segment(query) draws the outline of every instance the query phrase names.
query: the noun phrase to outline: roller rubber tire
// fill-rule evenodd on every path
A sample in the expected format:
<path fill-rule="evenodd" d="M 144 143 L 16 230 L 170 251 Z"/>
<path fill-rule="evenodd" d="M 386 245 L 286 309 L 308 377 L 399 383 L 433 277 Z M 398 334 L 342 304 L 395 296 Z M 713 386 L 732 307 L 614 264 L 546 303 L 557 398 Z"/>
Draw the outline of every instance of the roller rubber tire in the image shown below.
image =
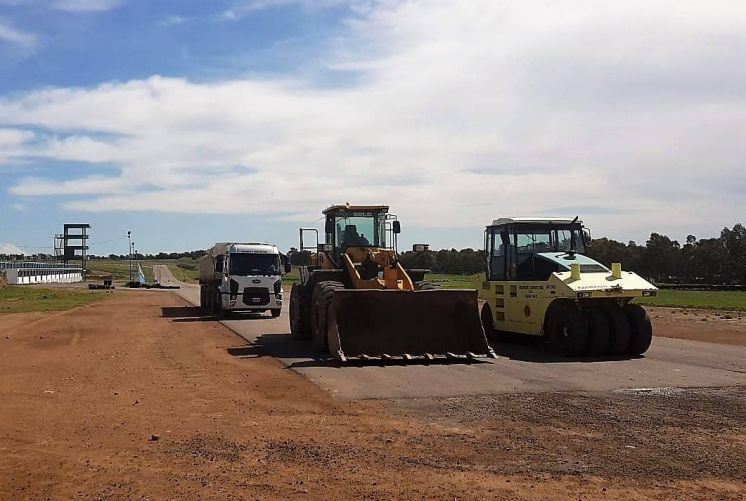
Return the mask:
<path fill-rule="evenodd" d="M 630 324 L 622 308 L 615 304 L 605 305 L 604 309 L 610 326 L 611 340 L 608 355 L 622 355 L 627 354 L 630 345 L 631 333 Z"/>
<path fill-rule="evenodd" d="M 627 354 L 635 356 L 643 355 L 649 348 L 652 341 L 652 325 L 649 315 L 643 307 L 637 304 L 627 304 L 624 308 L 624 312 L 629 322 L 631 330 L 631 339 L 627 350 Z"/>
<path fill-rule="evenodd" d="M 589 335 L 586 350 L 586 354 L 590 356 L 603 356 L 608 354 L 611 342 L 611 334 L 609 322 L 605 313 L 601 308 L 594 306 L 587 310 L 589 329 Z"/>
<path fill-rule="evenodd" d="M 550 309 L 547 324 L 547 334 L 550 344 L 554 352 L 570 357 L 581 355 L 585 351 L 588 339 L 588 322 L 586 317 L 572 304 L 562 304 Z"/>

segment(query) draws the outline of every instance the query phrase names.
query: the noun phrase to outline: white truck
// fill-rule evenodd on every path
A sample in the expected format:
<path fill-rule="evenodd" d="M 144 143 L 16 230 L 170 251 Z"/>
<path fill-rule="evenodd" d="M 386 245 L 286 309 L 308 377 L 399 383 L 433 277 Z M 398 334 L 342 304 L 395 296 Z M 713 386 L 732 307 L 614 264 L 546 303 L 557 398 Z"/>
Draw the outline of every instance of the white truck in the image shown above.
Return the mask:
<path fill-rule="evenodd" d="M 200 306 L 217 314 L 234 311 L 261 313 L 269 310 L 274 318 L 281 314 L 283 296 L 282 283 L 282 273 L 290 271 L 290 265 L 285 256 L 281 254 L 276 246 L 264 243 L 217 243 L 199 260 L 200 284 Z"/>

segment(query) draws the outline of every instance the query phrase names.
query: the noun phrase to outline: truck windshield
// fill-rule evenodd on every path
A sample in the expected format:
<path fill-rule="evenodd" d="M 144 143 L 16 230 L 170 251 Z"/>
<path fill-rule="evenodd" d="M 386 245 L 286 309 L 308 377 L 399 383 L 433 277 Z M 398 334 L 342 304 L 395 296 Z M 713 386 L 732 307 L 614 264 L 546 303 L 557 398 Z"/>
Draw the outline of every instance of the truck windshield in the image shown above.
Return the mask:
<path fill-rule="evenodd" d="M 279 256 L 275 254 L 232 253 L 230 256 L 230 274 L 238 276 L 261 275 L 280 275 L 280 263 Z"/>

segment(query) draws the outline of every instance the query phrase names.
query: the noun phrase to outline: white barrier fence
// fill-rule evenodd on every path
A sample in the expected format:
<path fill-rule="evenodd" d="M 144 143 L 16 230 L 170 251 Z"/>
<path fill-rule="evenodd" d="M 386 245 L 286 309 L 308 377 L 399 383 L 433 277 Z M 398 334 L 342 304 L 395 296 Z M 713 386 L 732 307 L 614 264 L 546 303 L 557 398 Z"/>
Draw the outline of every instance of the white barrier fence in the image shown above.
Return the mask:
<path fill-rule="evenodd" d="M 51 268 L 40 268 L 8 268 L 4 269 L 7 282 L 12 285 L 24 285 L 50 283 L 74 283 L 83 281 L 83 276 L 81 268 L 77 267 L 69 267 L 61 268 L 57 267 Z"/>

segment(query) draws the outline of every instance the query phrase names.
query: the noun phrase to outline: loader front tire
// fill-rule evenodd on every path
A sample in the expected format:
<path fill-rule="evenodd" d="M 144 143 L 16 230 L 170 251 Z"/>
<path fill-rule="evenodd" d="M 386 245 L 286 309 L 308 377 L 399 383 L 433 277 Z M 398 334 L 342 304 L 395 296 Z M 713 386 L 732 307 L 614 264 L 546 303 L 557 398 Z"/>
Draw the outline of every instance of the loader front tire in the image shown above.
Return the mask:
<path fill-rule="evenodd" d="M 623 308 L 630 325 L 631 331 L 631 339 L 627 350 L 627 354 L 635 356 L 641 355 L 649 349 L 652 341 L 652 325 L 649 315 L 643 307 L 637 304 L 628 304 Z"/>
<path fill-rule="evenodd" d="M 436 290 L 440 288 L 436 285 L 428 281 L 422 280 L 424 281 L 420 281 L 414 282 L 415 290 Z"/>
<path fill-rule="evenodd" d="M 494 319 L 491 308 L 488 303 L 484 303 L 482 307 L 480 314 L 480 318 L 485 334 L 489 336 L 493 335 L 497 332 L 494 327 Z"/>
<path fill-rule="evenodd" d="M 604 308 L 610 327 L 611 337 L 611 341 L 609 349 L 609 355 L 622 355 L 627 354 L 630 345 L 631 333 L 630 324 L 624 312 L 620 306 L 616 304 L 609 304 Z"/>
<path fill-rule="evenodd" d="M 568 357 L 580 356 L 585 350 L 588 340 L 588 323 L 586 318 L 577 308 L 574 304 L 559 304 L 549 309 L 547 313 L 547 336 L 553 351 Z"/>
<path fill-rule="evenodd" d="M 336 290 L 344 287 L 342 283 L 333 281 L 322 281 L 315 286 L 312 297 L 311 305 L 311 329 L 313 342 L 320 351 L 328 351 L 327 329 L 328 313 L 334 292 Z"/>
<path fill-rule="evenodd" d="M 611 335 L 609 323 L 603 310 L 597 306 L 592 306 L 587 310 L 589 330 L 589 335 L 586 353 L 591 356 L 603 356 L 608 354 L 611 342 Z"/>
<path fill-rule="evenodd" d="M 301 283 L 295 283 L 292 287 L 290 297 L 289 312 L 291 333 L 295 339 L 306 339 L 311 338 L 310 301 L 305 292 L 304 287 Z"/>

